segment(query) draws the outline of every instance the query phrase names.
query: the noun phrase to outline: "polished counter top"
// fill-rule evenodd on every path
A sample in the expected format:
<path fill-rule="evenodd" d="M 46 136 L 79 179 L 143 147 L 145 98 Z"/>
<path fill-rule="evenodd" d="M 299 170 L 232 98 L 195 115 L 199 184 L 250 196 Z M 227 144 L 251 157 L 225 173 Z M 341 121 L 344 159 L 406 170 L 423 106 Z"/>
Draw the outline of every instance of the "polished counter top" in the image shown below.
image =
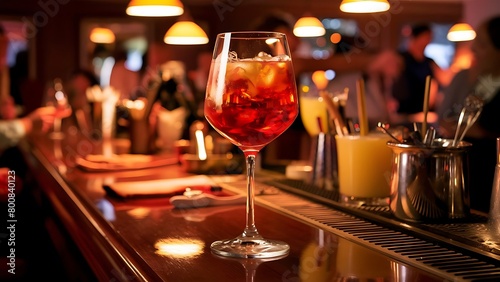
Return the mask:
<path fill-rule="evenodd" d="M 266 238 L 286 241 L 292 249 L 287 256 L 275 260 L 237 259 L 222 258 L 211 253 L 210 245 L 213 241 L 237 236 L 242 232 L 245 224 L 245 205 L 236 205 L 187 209 L 175 209 L 169 202 L 169 197 L 118 198 L 106 193 L 102 186 L 113 183 L 180 178 L 190 176 L 180 165 L 169 165 L 146 169 L 105 172 L 87 172 L 76 166 L 76 157 L 101 153 L 103 149 L 103 143 L 84 136 L 77 132 L 67 132 L 64 140 L 53 140 L 45 136 L 34 136 L 22 145 L 22 149 L 43 191 L 59 218 L 89 264 L 97 279 L 109 281 L 339 281 L 354 279 L 358 281 L 421 281 L 476 280 L 464 276 L 460 276 L 418 261 L 418 257 L 409 260 L 404 254 L 384 247 L 381 241 L 366 244 L 358 238 L 381 231 L 378 240 L 385 237 L 393 241 L 406 232 L 389 230 L 386 226 L 372 223 L 344 210 L 283 190 L 277 193 L 258 195 L 256 199 L 255 220 L 260 233 Z M 243 175 L 211 176 L 227 194 L 243 193 L 245 179 Z M 257 190 L 267 188 L 271 182 L 285 178 L 280 174 L 262 171 L 257 176 Z M 127 152 L 127 140 L 113 140 L 111 146 L 116 153 Z M 334 226 L 357 227 L 365 234 L 361 236 Z M 422 240 L 413 235 L 400 239 L 404 244 Z M 425 249 L 430 245 L 439 245 L 424 237 L 420 248 Z M 500 268 L 493 263 L 498 259 L 491 255 L 487 263 L 500 273 Z M 446 249 L 444 253 L 453 254 L 453 250 Z M 314 220 L 309 215 L 312 211 L 316 215 Z M 448 245 L 455 245 L 451 240 Z"/>

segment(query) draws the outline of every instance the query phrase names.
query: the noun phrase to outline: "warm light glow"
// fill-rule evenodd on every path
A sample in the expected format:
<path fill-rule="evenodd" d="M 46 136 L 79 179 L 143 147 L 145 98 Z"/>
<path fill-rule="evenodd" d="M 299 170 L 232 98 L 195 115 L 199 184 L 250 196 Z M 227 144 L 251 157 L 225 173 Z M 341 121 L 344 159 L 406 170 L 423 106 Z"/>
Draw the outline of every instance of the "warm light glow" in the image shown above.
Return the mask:
<path fill-rule="evenodd" d="M 204 30 L 192 21 L 179 21 L 172 26 L 166 33 L 163 41 L 167 44 L 178 45 L 199 45 L 208 43 L 209 40 L 207 35 Z"/>
<path fill-rule="evenodd" d="M 128 211 L 127 212 L 130 216 L 136 219 L 142 219 L 149 215 L 151 211 L 151 209 L 149 208 L 135 208 Z"/>
<path fill-rule="evenodd" d="M 324 35 L 326 31 L 322 23 L 317 18 L 307 16 L 309 17 L 303 17 L 301 18 L 295 23 L 293 31 L 294 35 L 298 37 L 315 37 Z"/>
<path fill-rule="evenodd" d="M 197 239 L 181 238 L 169 238 L 158 240 L 155 244 L 155 248 L 157 249 L 156 254 L 176 258 L 180 258 L 184 259 L 197 257 L 203 253 L 204 243 L 203 241 Z"/>
<path fill-rule="evenodd" d="M 207 158 L 207 153 L 205 147 L 205 141 L 204 137 L 203 132 L 202 130 L 196 130 L 195 133 L 196 140 L 198 151 L 198 156 L 200 160 L 206 160 Z"/>
<path fill-rule="evenodd" d="M 181 15 L 184 11 L 183 4 L 178 0 L 131 0 L 126 10 L 126 14 L 133 16 L 155 17 L 176 16 Z"/>
<path fill-rule="evenodd" d="M 106 28 L 93 28 L 90 34 L 90 40 L 95 43 L 101 43 L 105 44 L 112 43 L 115 41 L 115 36 L 113 32 L 110 29 Z"/>
<path fill-rule="evenodd" d="M 320 70 L 316 70 L 318 71 L 313 72 L 312 77 L 313 82 L 317 88 L 317 89 L 322 90 L 326 88 L 329 82 L 326 76 L 325 75 L 325 71 Z"/>
<path fill-rule="evenodd" d="M 468 69 L 471 67 L 473 59 L 473 54 L 470 48 L 460 48 L 462 49 L 457 49 L 456 52 L 455 57 L 450 67 L 450 70 L 455 73 L 459 72 L 461 70 Z"/>
<path fill-rule="evenodd" d="M 276 38 L 270 38 L 265 40 L 266 44 L 271 45 L 276 44 L 274 43 L 278 42 L 278 39 Z"/>
<path fill-rule="evenodd" d="M 333 33 L 330 37 L 330 41 L 334 44 L 336 44 L 340 42 L 342 38 L 341 34 L 339 33 Z"/>
<path fill-rule="evenodd" d="M 469 24 L 465 23 L 457 23 L 451 27 L 447 35 L 447 39 L 450 41 L 456 42 L 461 41 L 469 41 L 474 39 L 476 35 L 475 31 L 473 29 Z"/>
<path fill-rule="evenodd" d="M 383 12 L 389 10 L 390 6 L 389 2 L 386 0 L 343 0 L 340 6 L 340 10 L 347 13 L 370 13 Z"/>
<path fill-rule="evenodd" d="M 58 105 L 64 105 L 68 102 L 67 101 L 65 94 L 61 91 L 57 91 L 55 94 L 55 98 L 57 101 Z"/>

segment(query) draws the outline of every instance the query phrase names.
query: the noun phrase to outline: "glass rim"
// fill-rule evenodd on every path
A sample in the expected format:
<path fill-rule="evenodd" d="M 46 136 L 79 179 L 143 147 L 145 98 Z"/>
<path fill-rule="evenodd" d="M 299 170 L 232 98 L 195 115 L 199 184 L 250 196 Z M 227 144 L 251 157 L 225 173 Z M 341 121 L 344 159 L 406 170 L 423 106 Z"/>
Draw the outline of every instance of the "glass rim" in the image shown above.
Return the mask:
<path fill-rule="evenodd" d="M 267 39 L 272 38 L 286 38 L 285 34 L 281 32 L 269 31 L 235 31 L 231 32 L 227 32 L 219 33 L 216 38 L 224 38 L 227 34 L 231 34 L 231 39 L 254 39 L 263 38 Z"/>

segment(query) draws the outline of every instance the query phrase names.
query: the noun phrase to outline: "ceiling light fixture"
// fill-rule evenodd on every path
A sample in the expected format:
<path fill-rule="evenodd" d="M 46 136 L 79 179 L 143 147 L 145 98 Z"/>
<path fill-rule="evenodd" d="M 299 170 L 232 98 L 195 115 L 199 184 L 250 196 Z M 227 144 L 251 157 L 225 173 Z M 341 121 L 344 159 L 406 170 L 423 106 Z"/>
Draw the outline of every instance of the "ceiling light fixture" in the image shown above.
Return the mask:
<path fill-rule="evenodd" d="M 298 37 L 314 37 L 323 36 L 326 32 L 324 26 L 318 18 L 310 16 L 306 16 L 301 18 L 295 23 L 293 30 L 294 35 Z"/>
<path fill-rule="evenodd" d="M 178 0 L 131 0 L 126 10 L 126 13 L 131 16 L 155 17 L 159 17 L 176 16 L 183 14 L 184 10 L 183 4 Z"/>
<path fill-rule="evenodd" d="M 476 37 L 476 33 L 470 25 L 466 23 L 458 23 L 454 25 L 453 25 L 448 32 L 447 37 L 448 40 L 454 42 L 464 41 L 468 41 L 472 40 Z"/>
<path fill-rule="evenodd" d="M 164 39 L 165 44 L 178 45 L 199 45 L 208 43 L 209 41 L 208 37 L 204 30 L 198 25 L 192 21 L 186 20 L 182 20 L 175 23 L 166 33 Z"/>
<path fill-rule="evenodd" d="M 390 9 L 390 3 L 386 0 L 343 0 L 340 5 L 340 10 L 347 13 L 369 13 L 384 12 Z"/>
<path fill-rule="evenodd" d="M 101 43 L 106 44 L 113 43 L 115 40 L 115 34 L 110 29 L 106 28 L 97 27 L 92 29 L 90 35 L 90 40 L 95 43 Z"/>

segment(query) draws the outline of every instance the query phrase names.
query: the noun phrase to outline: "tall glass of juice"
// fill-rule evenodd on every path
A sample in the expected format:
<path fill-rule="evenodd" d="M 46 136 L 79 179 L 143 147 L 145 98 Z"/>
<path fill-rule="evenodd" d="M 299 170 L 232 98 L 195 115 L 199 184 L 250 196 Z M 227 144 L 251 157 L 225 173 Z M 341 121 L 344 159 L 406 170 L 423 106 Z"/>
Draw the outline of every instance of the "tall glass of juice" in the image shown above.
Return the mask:
<path fill-rule="evenodd" d="M 393 155 L 391 150 L 387 145 L 388 137 L 384 134 L 373 133 L 365 136 L 356 135 L 336 136 L 339 179 L 339 185 L 340 201 L 347 204 L 356 205 L 388 205 L 390 194 L 390 179 L 392 167 L 392 159 Z"/>

